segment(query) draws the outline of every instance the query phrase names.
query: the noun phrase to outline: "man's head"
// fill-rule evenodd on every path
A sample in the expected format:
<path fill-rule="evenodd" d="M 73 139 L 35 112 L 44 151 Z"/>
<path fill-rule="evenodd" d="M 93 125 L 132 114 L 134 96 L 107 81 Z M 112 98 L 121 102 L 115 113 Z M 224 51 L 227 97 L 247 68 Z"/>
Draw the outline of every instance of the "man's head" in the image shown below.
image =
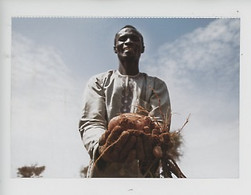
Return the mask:
<path fill-rule="evenodd" d="M 143 37 L 140 32 L 138 32 L 136 28 L 130 25 L 126 25 L 117 33 L 116 33 L 114 41 L 114 49 L 115 53 L 117 53 L 119 57 L 135 57 L 139 58 L 142 52 L 143 54 L 144 50 L 144 44 Z"/>

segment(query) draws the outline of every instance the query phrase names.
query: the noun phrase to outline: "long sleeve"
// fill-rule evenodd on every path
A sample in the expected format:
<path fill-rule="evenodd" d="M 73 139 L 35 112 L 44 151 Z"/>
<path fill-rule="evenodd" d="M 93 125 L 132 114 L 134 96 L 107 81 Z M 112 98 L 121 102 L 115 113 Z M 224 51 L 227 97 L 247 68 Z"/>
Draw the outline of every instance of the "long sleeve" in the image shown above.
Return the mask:
<path fill-rule="evenodd" d="M 169 93 L 166 84 L 161 80 L 157 78 L 154 78 L 154 84 L 151 96 L 150 97 L 150 102 L 149 102 L 152 109 L 151 110 L 150 115 L 155 117 L 158 121 L 162 121 L 163 122 L 168 123 L 167 129 L 168 128 L 170 128 L 171 118 L 171 106 L 170 102 Z"/>
<path fill-rule="evenodd" d="M 84 101 L 83 105 L 82 116 L 79 125 L 79 129 L 84 145 L 88 152 L 91 158 L 93 158 L 93 156 L 98 145 L 98 141 L 101 136 L 107 128 L 106 111 L 104 90 L 100 84 L 100 82 L 96 77 L 92 77 L 89 81 L 86 87 L 84 97 Z"/>

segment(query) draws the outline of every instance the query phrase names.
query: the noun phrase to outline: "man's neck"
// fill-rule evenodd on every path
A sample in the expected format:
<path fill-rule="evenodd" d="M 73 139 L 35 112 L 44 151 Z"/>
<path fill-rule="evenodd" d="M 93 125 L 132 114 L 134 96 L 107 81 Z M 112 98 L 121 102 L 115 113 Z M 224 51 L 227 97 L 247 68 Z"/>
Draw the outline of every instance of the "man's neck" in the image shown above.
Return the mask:
<path fill-rule="evenodd" d="M 118 67 L 119 72 L 123 75 L 137 75 L 139 72 L 139 65 L 137 61 L 125 61 L 121 62 L 120 60 L 119 69 Z"/>

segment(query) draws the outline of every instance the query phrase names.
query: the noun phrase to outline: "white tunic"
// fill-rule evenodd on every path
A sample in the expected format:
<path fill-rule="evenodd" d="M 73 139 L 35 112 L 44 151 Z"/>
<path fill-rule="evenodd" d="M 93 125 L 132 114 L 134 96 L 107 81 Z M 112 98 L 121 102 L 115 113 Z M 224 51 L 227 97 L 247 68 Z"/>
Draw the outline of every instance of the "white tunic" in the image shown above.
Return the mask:
<path fill-rule="evenodd" d="M 134 76 L 125 75 L 121 75 L 118 70 L 113 70 L 92 77 L 88 82 L 85 92 L 83 107 L 83 111 L 79 126 L 79 130 L 81 134 L 84 145 L 90 156 L 91 160 L 88 171 L 87 177 L 139 177 L 143 176 L 139 173 L 137 161 L 129 163 L 106 163 L 100 171 L 97 167 L 93 171 L 93 164 L 98 155 L 97 151 L 98 141 L 101 136 L 105 131 L 110 120 L 121 113 L 136 113 L 139 107 L 140 106 L 149 111 L 149 115 L 154 117 L 159 121 L 167 120 L 170 116 L 171 109 L 168 91 L 165 83 L 156 77 L 151 77 L 144 73 L 140 73 Z M 165 117 L 163 120 L 163 114 Z"/>

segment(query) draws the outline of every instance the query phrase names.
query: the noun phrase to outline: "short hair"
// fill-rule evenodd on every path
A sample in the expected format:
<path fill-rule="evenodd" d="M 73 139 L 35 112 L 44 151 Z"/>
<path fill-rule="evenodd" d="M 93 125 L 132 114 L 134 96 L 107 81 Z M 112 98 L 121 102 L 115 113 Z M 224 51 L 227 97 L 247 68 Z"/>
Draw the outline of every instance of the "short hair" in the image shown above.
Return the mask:
<path fill-rule="evenodd" d="M 126 25 L 120 29 L 116 34 L 114 40 L 114 48 L 116 45 L 116 39 L 118 35 L 118 34 L 122 29 L 129 28 L 134 30 L 139 36 L 141 40 L 142 45 L 142 49 L 144 49 L 145 45 L 144 47 L 144 42 L 142 34 L 133 26 L 131 25 Z"/>

